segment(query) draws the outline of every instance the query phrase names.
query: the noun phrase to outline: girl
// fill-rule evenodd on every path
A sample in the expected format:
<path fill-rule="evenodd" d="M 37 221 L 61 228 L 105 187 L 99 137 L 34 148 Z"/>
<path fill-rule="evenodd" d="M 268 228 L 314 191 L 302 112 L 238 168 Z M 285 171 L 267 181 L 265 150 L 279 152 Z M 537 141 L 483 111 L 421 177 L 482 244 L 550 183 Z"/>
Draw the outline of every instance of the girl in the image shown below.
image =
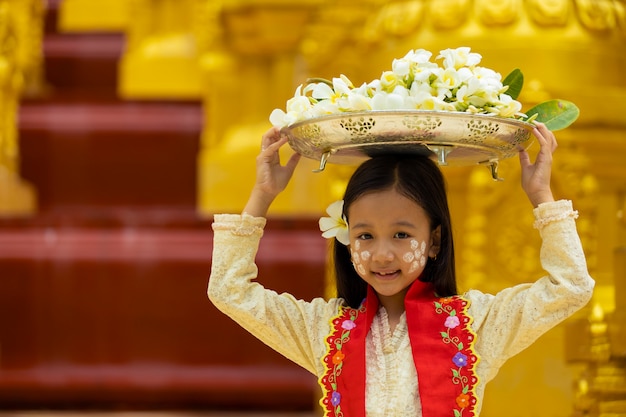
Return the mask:
<path fill-rule="evenodd" d="M 532 284 L 522 284 L 492 295 L 473 290 L 457 296 L 452 233 L 443 176 L 435 163 L 425 156 L 396 155 L 378 156 L 363 163 L 352 175 L 345 192 L 343 211 L 349 230 L 347 246 L 335 240 L 334 253 L 338 297 L 328 300 L 318 298 L 308 302 L 268 290 L 251 281 L 258 275 L 254 260 L 270 203 L 287 186 L 300 157 L 294 154 L 283 167 L 277 151 L 287 142 L 274 127 L 263 136 L 261 153 L 257 158 L 257 179 L 242 215 L 215 215 L 213 261 L 208 293 L 212 303 L 265 343 L 318 376 L 323 395 L 320 401 L 325 416 L 363 417 L 380 416 L 466 417 L 479 415 L 485 386 L 507 359 L 529 346 L 542 334 L 587 304 L 595 283 L 589 275 L 574 220 L 577 216 L 570 201 L 554 201 L 550 186 L 552 154 L 556 147 L 556 137 L 543 125 L 538 123 L 534 133 L 541 147 L 534 164 L 527 153 L 521 150 L 522 186 L 534 208 L 535 224 L 543 238 L 541 261 L 547 275 Z"/>

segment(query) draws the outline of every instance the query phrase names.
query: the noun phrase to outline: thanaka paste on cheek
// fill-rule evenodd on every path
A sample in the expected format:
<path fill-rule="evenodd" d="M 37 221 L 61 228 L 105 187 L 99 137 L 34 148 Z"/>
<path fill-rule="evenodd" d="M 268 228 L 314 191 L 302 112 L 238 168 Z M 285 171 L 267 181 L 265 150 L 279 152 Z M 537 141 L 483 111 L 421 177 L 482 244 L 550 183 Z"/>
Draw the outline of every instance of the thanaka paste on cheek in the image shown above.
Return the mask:
<path fill-rule="evenodd" d="M 366 254 L 368 258 L 369 256 L 369 252 L 365 251 L 364 252 L 360 254 L 355 250 L 353 250 L 352 252 L 351 250 L 351 255 L 353 263 L 353 265 L 356 271 L 361 275 L 365 275 L 365 269 L 361 263 L 361 258 L 365 259 L 363 254 Z M 355 248 L 356 247 L 360 246 L 355 244 Z"/>
<path fill-rule="evenodd" d="M 412 273 L 416 272 L 419 268 L 424 266 L 426 262 L 425 250 L 426 248 L 426 244 L 423 240 L 420 244 L 417 240 L 413 239 L 410 242 L 410 246 L 413 252 L 408 252 L 404 254 L 402 258 L 404 262 L 411 264 L 407 273 Z"/>

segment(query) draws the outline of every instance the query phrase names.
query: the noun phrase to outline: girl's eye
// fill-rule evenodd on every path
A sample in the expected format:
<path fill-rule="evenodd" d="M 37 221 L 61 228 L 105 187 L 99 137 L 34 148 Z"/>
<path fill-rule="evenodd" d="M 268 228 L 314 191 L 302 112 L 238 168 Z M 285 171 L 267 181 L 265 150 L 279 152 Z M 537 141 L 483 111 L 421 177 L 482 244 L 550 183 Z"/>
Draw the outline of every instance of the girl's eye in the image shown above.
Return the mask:
<path fill-rule="evenodd" d="M 372 238 L 371 234 L 367 233 L 364 233 L 357 236 L 357 239 L 363 240 L 367 240 Z"/>
<path fill-rule="evenodd" d="M 397 232 L 394 236 L 394 238 L 403 239 L 405 239 L 409 237 L 409 235 L 407 233 L 403 232 Z"/>

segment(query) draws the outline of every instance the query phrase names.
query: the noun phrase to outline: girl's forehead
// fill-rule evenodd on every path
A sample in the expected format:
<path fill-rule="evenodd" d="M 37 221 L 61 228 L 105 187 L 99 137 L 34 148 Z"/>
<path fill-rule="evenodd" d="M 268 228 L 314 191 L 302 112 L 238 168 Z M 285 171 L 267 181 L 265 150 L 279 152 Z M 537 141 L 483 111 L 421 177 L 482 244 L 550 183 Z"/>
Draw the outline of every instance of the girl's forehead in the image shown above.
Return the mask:
<path fill-rule="evenodd" d="M 371 205 L 375 207 L 394 206 L 400 204 L 407 209 L 413 209 L 417 207 L 421 209 L 423 208 L 413 200 L 395 189 L 388 189 L 386 190 L 374 191 L 363 194 L 356 198 L 348 208 L 349 210 L 355 207 L 362 207 Z"/>
<path fill-rule="evenodd" d="M 423 219 L 427 219 L 426 213 L 422 207 L 414 201 L 395 190 L 384 190 L 386 191 L 374 192 L 365 194 L 356 199 L 348 208 L 347 215 L 350 223 L 361 222 L 365 220 L 368 222 L 375 221 L 385 221 L 394 222 L 400 219 L 406 219 L 415 222 Z"/>

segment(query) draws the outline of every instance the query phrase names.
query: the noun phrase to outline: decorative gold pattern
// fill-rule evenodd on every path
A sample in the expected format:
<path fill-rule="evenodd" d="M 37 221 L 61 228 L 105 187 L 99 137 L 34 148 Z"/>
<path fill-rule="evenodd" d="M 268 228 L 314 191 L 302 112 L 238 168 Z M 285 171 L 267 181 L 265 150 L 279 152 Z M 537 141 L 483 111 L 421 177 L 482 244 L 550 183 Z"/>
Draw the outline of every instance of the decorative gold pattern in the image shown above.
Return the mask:
<path fill-rule="evenodd" d="M 518 120 L 458 112 L 416 111 L 367 111 L 324 116 L 296 123 L 282 130 L 288 136 L 291 147 L 307 157 L 320 160 L 329 157 L 329 161 L 341 163 L 354 163 L 360 159 L 380 153 L 404 151 L 439 156 L 438 162 L 442 165 L 450 164 L 467 165 L 489 162 L 493 162 L 510 157 L 530 145 L 532 125 Z M 437 152 L 445 148 L 443 156 Z M 312 139 L 306 135 L 313 133 Z"/>
<path fill-rule="evenodd" d="M 29 214 L 35 211 L 36 202 L 35 189 L 19 177 L 19 159 L 18 130 L 17 126 L 19 103 L 22 96 L 38 94 L 43 87 L 41 46 L 42 40 L 44 3 L 40 0 L 0 0 L 0 215 L 11 216 Z"/>

